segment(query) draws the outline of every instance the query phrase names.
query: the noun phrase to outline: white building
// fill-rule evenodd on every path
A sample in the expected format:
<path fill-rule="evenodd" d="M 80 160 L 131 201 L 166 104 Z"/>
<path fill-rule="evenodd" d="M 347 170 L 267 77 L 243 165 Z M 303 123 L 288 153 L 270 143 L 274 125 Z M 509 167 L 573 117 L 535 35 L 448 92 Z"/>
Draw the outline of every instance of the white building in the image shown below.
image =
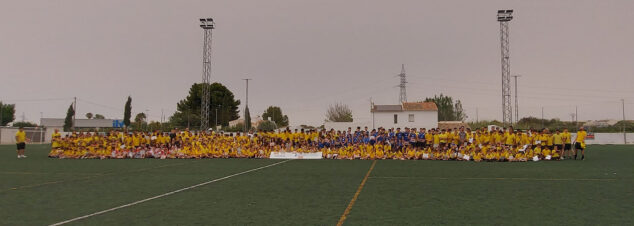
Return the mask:
<path fill-rule="evenodd" d="M 257 115 L 259 116 L 257 116 L 251 120 L 252 127 L 257 128 L 257 127 L 260 123 L 264 121 L 261 116 Z M 228 125 L 230 126 L 228 127 L 233 127 L 239 124 L 244 123 L 244 119 L 242 118 L 237 119 L 232 121 L 229 121 Z"/>
<path fill-rule="evenodd" d="M 374 128 L 382 127 L 387 129 L 392 128 L 400 128 L 402 129 L 406 127 L 413 128 L 426 128 L 426 129 L 438 127 L 438 109 L 435 103 L 431 102 L 405 102 L 399 105 L 376 105 L 372 104 L 371 108 L 372 118 L 372 123 Z"/>
<path fill-rule="evenodd" d="M 618 124 L 618 120 L 596 120 L 592 121 L 592 120 L 583 124 L 583 126 L 588 127 L 607 127 L 615 125 L 617 122 Z"/>
<path fill-rule="evenodd" d="M 74 127 L 79 129 L 83 129 L 90 128 L 88 129 L 110 128 L 124 128 L 123 120 L 119 119 L 74 119 Z M 40 118 L 40 125 L 48 129 L 54 130 L 55 129 L 63 130 L 64 123 L 65 119 L 63 118 Z"/>

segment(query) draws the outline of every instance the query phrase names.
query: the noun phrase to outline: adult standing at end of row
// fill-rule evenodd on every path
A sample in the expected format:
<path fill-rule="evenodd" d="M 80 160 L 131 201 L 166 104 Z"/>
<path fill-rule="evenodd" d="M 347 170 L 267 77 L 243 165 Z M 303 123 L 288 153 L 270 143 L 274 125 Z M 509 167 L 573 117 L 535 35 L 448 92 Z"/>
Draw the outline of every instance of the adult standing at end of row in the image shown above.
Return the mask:
<path fill-rule="evenodd" d="M 584 160 L 585 158 L 584 152 L 585 150 L 586 145 L 585 144 L 585 139 L 587 135 L 587 133 L 582 126 L 580 128 L 576 135 L 575 142 L 575 150 L 574 157 L 575 161 L 577 158 L 577 154 L 578 150 L 581 150 L 581 156 L 582 154 L 581 160 Z"/>
<path fill-rule="evenodd" d="M 17 149 L 17 158 L 25 158 L 28 157 L 24 155 L 25 151 L 27 138 L 26 139 L 26 134 L 23 127 L 20 127 L 18 131 L 17 133 L 16 131 L 15 137 Z"/>

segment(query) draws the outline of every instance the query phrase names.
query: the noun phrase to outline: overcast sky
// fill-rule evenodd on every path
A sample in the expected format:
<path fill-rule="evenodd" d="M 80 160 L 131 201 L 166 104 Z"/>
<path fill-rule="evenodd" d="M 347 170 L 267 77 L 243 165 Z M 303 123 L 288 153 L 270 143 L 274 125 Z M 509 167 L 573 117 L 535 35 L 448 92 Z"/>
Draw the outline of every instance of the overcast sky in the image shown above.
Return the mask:
<path fill-rule="evenodd" d="M 108 0 L 100 1 L 3 1 L 0 12 L 0 101 L 16 104 L 16 118 L 39 123 L 40 113 L 47 117 L 63 117 L 74 96 L 78 98 L 78 116 L 88 112 L 104 114 L 107 118 L 122 118 L 125 99 L 130 94 L 133 99 L 133 113 L 149 110 L 150 120 L 160 120 L 162 109 L 168 117 L 175 111 L 177 101 L 184 98 L 192 84 L 201 81 L 203 30 L 198 26 L 200 17 L 214 17 L 217 27 L 214 31 L 212 81 L 224 84 L 244 103 L 245 89 L 243 78 L 251 78 L 249 103 L 252 116 L 260 115 L 268 105 L 280 106 L 293 125 L 305 124 L 316 125 L 322 124 L 327 106 L 338 101 L 347 104 L 352 108 L 355 121 L 370 120 L 370 98 L 377 104 L 394 104 L 398 102 L 398 74 L 403 63 L 406 68 L 408 101 L 416 101 L 441 93 L 460 99 L 470 120 L 475 120 L 477 107 L 479 119 L 502 119 L 499 24 L 495 18 L 497 9 L 515 9 L 514 18 L 510 23 L 511 74 L 522 74 L 519 83 L 520 116 L 540 116 L 543 106 L 546 118 L 556 117 L 567 120 L 578 105 L 580 120 L 622 118 L 621 97 L 626 101 L 627 118 L 634 119 L 634 0 L 583 1 L 518 1 L 336 1 L 264 0 L 250 1 L 155 1 Z"/>

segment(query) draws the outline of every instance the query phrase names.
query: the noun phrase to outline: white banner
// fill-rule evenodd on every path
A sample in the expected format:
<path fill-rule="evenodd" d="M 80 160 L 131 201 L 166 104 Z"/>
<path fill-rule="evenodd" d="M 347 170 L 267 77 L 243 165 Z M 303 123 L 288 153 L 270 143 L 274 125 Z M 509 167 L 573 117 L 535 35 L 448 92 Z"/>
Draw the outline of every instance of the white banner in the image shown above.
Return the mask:
<path fill-rule="evenodd" d="M 268 158 L 273 159 L 322 159 L 322 152 L 308 153 L 288 152 L 271 152 L 270 157 Z"/>

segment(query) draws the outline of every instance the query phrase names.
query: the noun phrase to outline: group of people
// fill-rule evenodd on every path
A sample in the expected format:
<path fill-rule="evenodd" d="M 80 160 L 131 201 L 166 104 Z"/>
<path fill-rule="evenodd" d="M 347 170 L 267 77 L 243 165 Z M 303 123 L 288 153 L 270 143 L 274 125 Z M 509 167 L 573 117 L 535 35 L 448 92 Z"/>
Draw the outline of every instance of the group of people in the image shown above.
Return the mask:
<path fill-rule="evenodd" d="M 586 132 L 581 127 L 573 139 L 567 129 L 552 131 L 548 129 L 521 131 L 510 128 L 489 130 L 485 128 L 473 130 L 463 127 L 452 129 L 399 128 L 393 129 L 382 128 L 369 130 L 357 127 L 355 131 L 349 128 L 345 131 L 325 130 L 284 130 L 272 132 L 228 133 L 208 131 L 173 130 L 169 132 L 132 132 L 112 131 L 108 133 L 99 133 L 75 132 L 62 137 L 58 130 L 52 136 L 52 147 L 49 157 L 56 158 L 97 158 L 101 159 L 144 158 L 269 158 L 272 152 L 322 153 L 322 158 L 333 159 L 413 159 L 475 161 L 527 161 L 577 159 L 577 151 L 581 151 L 581 159 L 585 158 L 584 153 Z"/>

